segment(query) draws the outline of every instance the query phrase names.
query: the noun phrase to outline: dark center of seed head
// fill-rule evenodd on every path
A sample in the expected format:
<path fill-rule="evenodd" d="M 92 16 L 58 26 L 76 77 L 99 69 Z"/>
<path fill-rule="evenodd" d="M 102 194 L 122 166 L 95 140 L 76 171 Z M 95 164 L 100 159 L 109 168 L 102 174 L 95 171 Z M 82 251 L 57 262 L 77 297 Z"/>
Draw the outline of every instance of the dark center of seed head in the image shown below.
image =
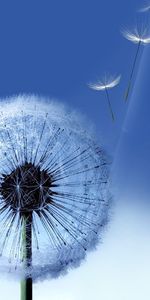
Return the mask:
<path fill-rule="evenodd" d="M 3 174 L 3 180 L 1 184 L 0 191 L 2 196 L 5 202 L 6 207 L 10 208 L 13 210 L 18 210 L 25 213 L 40 209 L 47 204 L 51 202 L 50 194 L 52 196 L 53 192 L 49 189 L 52 187 L 52 176 L 50 176 L 46 170 L 40 170 L 40 167 L 34 165 L 34 164 L 26 162 L 24 165 L 18 167 L 9 174 L 7 175 Z"/>

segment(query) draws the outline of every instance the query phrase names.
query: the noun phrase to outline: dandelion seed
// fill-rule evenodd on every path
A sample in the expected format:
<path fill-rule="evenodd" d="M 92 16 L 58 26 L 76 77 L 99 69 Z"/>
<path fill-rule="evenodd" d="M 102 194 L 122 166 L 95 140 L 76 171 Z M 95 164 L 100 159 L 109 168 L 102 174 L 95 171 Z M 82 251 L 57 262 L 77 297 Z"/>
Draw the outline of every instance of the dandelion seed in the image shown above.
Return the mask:
<path fill-rule="evenodd" d="M 0 233 L 1 271 L 9 271 L 11 266 L 11 272 L 22 278 L 22 295 L 28 294 L 25 299 L 32 299 L 32 280 L 47 276 L 55 277 L 62 273 L 70 267 L 75 266 L 85 257 L 87 250 L 94 248 L 100 237 L 107 218 L 110 199 L 108 189 L 108 162 L 104 150 L 96 145 L 89 135 L 79 124 L 79 119 L 75 114 L 67 112 L 61 106 L 51 102 L 40 101 L 35 97 L 20 96 L 8 101 L 1 102 L 0 121 Z"/>
<path fill-rule="evenodd" d="M 111 116 L 112 119 L 114 122 L 115 118 L 112 108 L 109 96 L 108 90 L 118 85 L 120 81 L 121 76 L 116 77 L 116 78 L 112 76 L 110 77 L 105 76 L 101 81 L 99 81 L 95 84 L 89 84 L 89 87 L 94 90 L 99 91 L 105 91 L 107 100 L 108 102 L 109 109 Z"/>
<path fill-rule="evenodd" d="M 144 13 L 146 12 L 149 12 L 150 10 L 150 4 L 148 3 L 149 4 L 145 4 L 145 6 L 138 11 Z"/>
<path fill-rule="evenodd" d="M 123 34 L 125 38 L 134 43 L 137 44 L 137 48 L 133 63 L 132 70 L 131 68 L 131 73 L 129 78 L 129 82 L 125 93 L 125 101 L 127 101 L 129 96 L 130 91 L 132 83 L 132 81 L 134 73 L 135 70 L 138 57 L 141 45 L 146 45 L 150 43 L 150 35 L 148 31 L 149 31 L 147 27 L 143 28 L 142 27 L 140 31 L 138 28 L 135 28 L 132 32 L 128 31 L 124 31 Z"/>

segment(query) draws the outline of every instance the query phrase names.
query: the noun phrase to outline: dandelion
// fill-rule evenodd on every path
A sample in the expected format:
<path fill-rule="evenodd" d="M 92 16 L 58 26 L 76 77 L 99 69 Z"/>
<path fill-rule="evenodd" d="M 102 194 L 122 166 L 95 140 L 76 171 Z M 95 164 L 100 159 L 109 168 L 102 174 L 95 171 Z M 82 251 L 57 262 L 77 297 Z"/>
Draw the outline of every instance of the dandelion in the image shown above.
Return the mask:
<path fill-rule="evenodd" d="M 95 247 L 100 237 L 107 220 L 108 211 L 110 200 L 108 189 L 108 162 L 104 150 L 96 145 L 92 138 L 82 127 L 76 114 L 66 111 L 63 107 L 52 102 L 41 101 L 35 97 L 20 96 L 7 101 L 1 102 L 0 119 L 0 233 L 1 272 L 9 271 L 21 279 L 21 300 L 32 300 L 32 281 L 47 276 L 56 277 L 64 272 L 70 267 L 78 266 L 80 262 L 85 256 L 87 251 Z"/>
<path fill-rule="evenodd" d="M 145 28 L 141 28 L 141 30 L 140 30 L 137 28 L 135 28 L 132 32 L 128 31 L 124 31 L 123 34 L 125 38 L 134 43 L 137 44 L 137 48 L 133 63 L 132 70 L 131 68 L 131 73 L 129 79 L 129 81 L 125 95 L 125 101 L 129 100 L 128 99 L 129 93 L 131 88 L 133 76 L 134 75 L 134 71 L 136 67 L 137 60 L 141 45 L 146 45 L 150 43 L 150 35 L 146 26 Z"/>
<path fill-rule="evenodd" d="M 144 12 L 142 13 L 149 12 L 150 10 L 150 4 L 148 3 L 149 4 L 145 4 L 144 7 L 139 10 L 139 12 Z"/>
<path fill-rule="evenodd" d="M 112 76 L 110 77 L 105 76 L 102 80 L 100 80 L 95 84 L 89 84 L 89 87 L 94 90 L 99 91 L 105 91 L 108 104 L 110 113 L 111 115 L 112 121 L 116 120 L 115 119 L 115 118 L 112 108 L 109 96 L 109 94 L 108 90 L 118 85 L 120 81 L 121 76 L 115 77 Z"/>

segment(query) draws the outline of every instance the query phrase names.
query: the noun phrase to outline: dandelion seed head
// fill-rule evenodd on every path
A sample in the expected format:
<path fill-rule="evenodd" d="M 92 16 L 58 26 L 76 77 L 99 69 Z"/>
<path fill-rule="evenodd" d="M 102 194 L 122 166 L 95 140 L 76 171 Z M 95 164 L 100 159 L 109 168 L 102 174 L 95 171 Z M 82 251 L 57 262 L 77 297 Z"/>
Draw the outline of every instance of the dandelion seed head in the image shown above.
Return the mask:
<path fill-rule="evenodd" d="M 65 107 L 50 100 L 46 101 L 35 96 L 28 96 L 24 95 L 1 101 L 0 116 L 0 237 L 0 271 L 6 272 L 10 269 L 12 274 L 18 278 L 22 277 L 24 266 L 22 256 L 22 236 L 23 218 L 25 214 L 32 214 L 32 221 L 31 225 L 33 238 L 32 247 L 32 267 L 25 272 L 32 274 L 33 279 L 58 276 L 66 273 L 69 268 L 78 266 L 85 257 L 87 250 L 95 248 L 100 238 L 108 218 L 108 210 L 110 203 L 110 197 L 108 189 L 109 166 L 107 156 L 103 148 L 98 146 L 82 125 L 76 113 L 69 111 Z"/>
<path fill-rule="evenodd" d="M 150 37 L 149 28 L 147 27 L 141 27 L 140 29 L 136 27 L 132 31 L 128 30 L 124 30 L 122 33 L 125 38 L 134 43 L 137 44 L 141 42 L 144 46 L 145 45 L 150 43 Z"/>
<path fill-rule="evenodd" d="M 88 84 L 89 87 L 94 90 L 101 91 L 106 89 L 110 89 L 118 85 L 120 81 L 121 77 L 121 75 L 117 76 L 118 77 L 114 76 L 109 76 L 105 75 L 102 80 L 98 80 L 97 83 L 92 83 Z"/>

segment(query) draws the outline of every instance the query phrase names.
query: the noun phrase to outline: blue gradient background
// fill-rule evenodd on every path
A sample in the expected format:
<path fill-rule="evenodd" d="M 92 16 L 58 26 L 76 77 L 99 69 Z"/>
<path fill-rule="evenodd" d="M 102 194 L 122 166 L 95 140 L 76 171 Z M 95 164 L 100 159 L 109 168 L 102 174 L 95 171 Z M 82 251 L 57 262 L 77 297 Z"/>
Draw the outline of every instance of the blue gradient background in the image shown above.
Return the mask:
<path fill-rule="evenodd" d="M 35 299 L 72 300 L 100 300 L 133 300 L 150 299 L 149 281 L 150 273 L 150 262 L 149 258 L 150 248 L 150 209 L 149 204 L 150 186 L 149 182 L 150 174 L 150 125 L 149 121 L 150 111 L 150 86 L 149 82 L 150 66 L 150 46 L 145 47 L 136 70 L 135 82 L 133 90 L 129 100 L 129 104 L 124 104 L 123 97 L 135 53 L 136 46 L 123 38 L 120 32 L 123 27 L 133 25 L 141 19 L 146 20 L 150 15 L 136 13 L 138 9 L 142 7 L 145 2 L 134 0 L 119 1 L 81 0 L 72 1 L 67 0 L 11 1 L 0 2 L 0 35 L 1 39 L 0 50 L 0 97 L 23 93 L 32 93 L 53 98 L 70 106 L 79 111 L 94 123 L 96 133 L 98 138 L 103 144 L 112 157 L 113 163 L 112 168 L 114 197 L 115 201 L 111 220 L 103 238 L 103 242 L 94 253 L 89 254 L 86 262 L 79 268 L 70 272 L 68 276 L 55 280 L 37 283 L 34 288 Z M 89 90 L 87 83 L 98 79 L 106 72 L 113 74 L 122 74 L 122 79 L 119 86 L 110 91 L 111 101 L 116 117 L 116 122 L 112 125 L 104 94 Z M 4 299 L 19 300 L 19 283 L 7 281 L 7 277 L 0 282 L 0 292 Z"/>
<path fill-rule="evenodd" d="M 122 95 L 126 86 L 126 81 L 129 75 L 129 68 L 135 52 L 135 46 L 123 38 L 121 34 L 121 29 L 127 26 L 132 26 L 139 18 L 139 14 L 136 14 L 137 10 L 143 5 L 142 1 L 133 0 L 121 1 L 80 0 L 74 1 L 66 0 L 22 1 L 16 0 L 11 2 L 6 0 L 0 4 L 0 35 L 1 39 L 0 72 L 0 96 L 3 96 L 21 93 L 35 93 L 54 98 L 67 103 L 87 115 L 87 117 L 95 123 L 97 129 L 106 144 L 112 147 L 112 151 L 116 144 L 126 109 L 122 102 Z M 122 81 L 119 89 L 115 89 L 111 91 L 113 108 L 117 117 L 117 122 L 113 127 L 110 121 L 108 109 L 103 93 L 97 93 L 91 90 L 87 87 L 87 83 L 98 79 L 106 72 L 113 74 L 122 74 Z"/>

